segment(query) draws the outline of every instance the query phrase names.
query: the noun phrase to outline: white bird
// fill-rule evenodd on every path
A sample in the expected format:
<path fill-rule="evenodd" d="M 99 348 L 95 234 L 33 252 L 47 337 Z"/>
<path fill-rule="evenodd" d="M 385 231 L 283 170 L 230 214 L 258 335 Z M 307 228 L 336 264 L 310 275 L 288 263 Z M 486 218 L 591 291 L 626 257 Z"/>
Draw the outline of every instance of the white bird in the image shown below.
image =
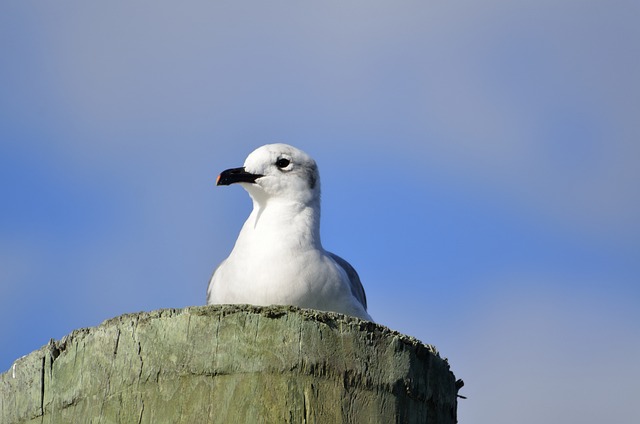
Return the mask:
<path fill-rule="evenodd" d="M 317 165 L 311 157 L 297 148 L 284 144 L 270 144 L 258 148 L 247 157 L 243 167 L 225 170 L 218 176 L 217 185 L 227 185 L 238 183 L 248 192 L 253 201 L 253 209 L 241 230 L 231 254 L 218 266 L 210 280 L 207 292 L 207 304 L 295 305 L 300 307 L 341 313 L 372 321 L 366 310 L 366 296 L 357 272 L 347 261 L 323 249 L 320 239 L 320 183 Z"/>

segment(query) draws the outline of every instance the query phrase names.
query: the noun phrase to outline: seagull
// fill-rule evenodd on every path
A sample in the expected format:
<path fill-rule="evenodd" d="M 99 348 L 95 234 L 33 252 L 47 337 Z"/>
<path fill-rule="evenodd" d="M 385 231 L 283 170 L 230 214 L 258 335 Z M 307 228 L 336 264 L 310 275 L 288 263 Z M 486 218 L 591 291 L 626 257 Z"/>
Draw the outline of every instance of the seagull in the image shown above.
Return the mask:
<path fill-rule="evenodd" d="M 243 167 L 225 170 L 217 178 L 216 185 L 240 184 L 249 194 L 253 202 L 253 209 L 241 230 L 231 253 L 215 270 L 208 285 L 207 304 L 292 305 L 305 308 L 342 313 L 369 321 L 373 321 L 367 310 L 366 296 L 358 274 L 347 261 L 323 248 L 320 239 L 320 180 L 316 162 L 306 153 L 290 145 L 277 143 L 261 146 L 248 156 Z"/>

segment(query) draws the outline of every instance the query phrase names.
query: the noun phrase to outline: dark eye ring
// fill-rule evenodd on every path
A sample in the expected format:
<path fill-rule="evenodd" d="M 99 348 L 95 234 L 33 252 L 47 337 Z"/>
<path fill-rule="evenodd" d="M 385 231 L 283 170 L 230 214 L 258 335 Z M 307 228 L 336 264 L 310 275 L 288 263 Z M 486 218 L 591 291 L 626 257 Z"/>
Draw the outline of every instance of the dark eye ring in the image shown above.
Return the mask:
<path fill-rule="evenodd" d="M 281 169 L 285 168 L 290 164 L 290 160 L 285 158 L 280 158 L 275 163 L 277 167 Z"/>

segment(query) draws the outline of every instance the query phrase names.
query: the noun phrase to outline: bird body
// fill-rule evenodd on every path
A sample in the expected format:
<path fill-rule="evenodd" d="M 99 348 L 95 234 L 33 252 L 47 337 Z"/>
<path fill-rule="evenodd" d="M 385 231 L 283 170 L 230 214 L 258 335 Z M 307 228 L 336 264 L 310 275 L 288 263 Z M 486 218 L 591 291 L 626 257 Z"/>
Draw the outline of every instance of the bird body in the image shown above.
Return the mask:
<path fill-rule="evenodd" d="M 253 201 L 253 209 L 241 230 L 231 254 L 216 269 L 210 281 L 207 293 L 207 304 L 242 303 L 261 305 L 284 304 L 314 309 L 339 312 L 372 321 L 366 310 L 366 298 L 357 273 L 345 260 L 323 249 L 320 238 L 320 183 L 316 162 L 299 149 L 283 144 L 273 144 L 260 147 L 249 155 L 243 168 L 237 168 L 224 171 L 218 178 L 218 185 L 240 184 L 248 191 Z"/>

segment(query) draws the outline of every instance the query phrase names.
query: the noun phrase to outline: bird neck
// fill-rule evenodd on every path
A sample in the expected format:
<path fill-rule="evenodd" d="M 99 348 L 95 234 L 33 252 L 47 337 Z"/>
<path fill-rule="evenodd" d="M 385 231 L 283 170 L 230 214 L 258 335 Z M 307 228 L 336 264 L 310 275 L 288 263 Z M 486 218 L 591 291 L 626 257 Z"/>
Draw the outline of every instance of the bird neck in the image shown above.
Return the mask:
<path fill-rule="evenodd" d="M 320 210 L 319 201 L 308 204 L 293 201 L 270 199 L 266 202 L 260 202 L 254 201 L 254 208 L 245 225 L 244 231 L 263 240 L 277 241 L 282 245 L 293 244 L 299 247 L 321 247 L 320 234 Z"/>

